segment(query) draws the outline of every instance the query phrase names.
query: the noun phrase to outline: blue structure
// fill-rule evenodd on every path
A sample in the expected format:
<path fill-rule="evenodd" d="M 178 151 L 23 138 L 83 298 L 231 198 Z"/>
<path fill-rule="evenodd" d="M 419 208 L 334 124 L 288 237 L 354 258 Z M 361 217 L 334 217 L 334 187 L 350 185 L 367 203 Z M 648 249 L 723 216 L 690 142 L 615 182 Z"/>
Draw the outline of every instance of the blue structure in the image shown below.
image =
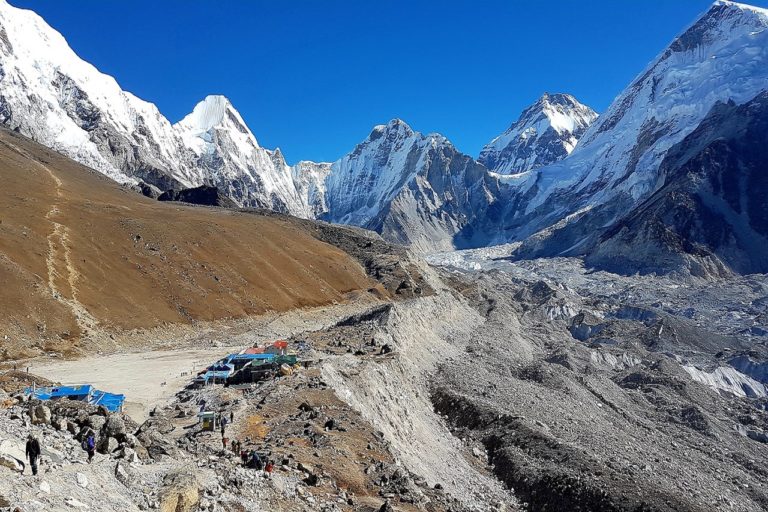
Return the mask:
<path fill-rule="evenodd" d="M 218 381 L 223 382 L 233 373 L 235 369 L 234 365 L 218 362 L 208 368 L 206 372 L 203 375 L 203 379 L 206 385 L 210 381 Z"/>
<path fill-rule="evenodd" d="M 87 385 L 65 386 L 57 386 L 34 388 L 25 388 L 25 394 L 32 395 L 33 398 L 45 401 L 52 400 L 66 399 L 85 402 L 96 406 L 101 405 L 107 408 L 111 412 L 117 412 L 122 410 L 122 406 L 126 396 L 122 394 L 115 394 L 97 390 L 91 385 Z"/>
<path fill-rule="evenodd" d="M 112 412 L 122 411 L 122 405 L 125 399 L 125 395 L 121 394 L 114 394 L 98 390 L 94 390 L 91 400 L 92 405 L 102 405 Z"/>
<path fill-rule="evenodd" d="M 231 354 L 227 356 L 226 361 L 229 362 L 237 360 L 244 361 L 250 361 L 259 360 L 270 361 L 275 358 L 275 354 L 262 353 L 250 354 L 245 353 L 241 354 Z"/>

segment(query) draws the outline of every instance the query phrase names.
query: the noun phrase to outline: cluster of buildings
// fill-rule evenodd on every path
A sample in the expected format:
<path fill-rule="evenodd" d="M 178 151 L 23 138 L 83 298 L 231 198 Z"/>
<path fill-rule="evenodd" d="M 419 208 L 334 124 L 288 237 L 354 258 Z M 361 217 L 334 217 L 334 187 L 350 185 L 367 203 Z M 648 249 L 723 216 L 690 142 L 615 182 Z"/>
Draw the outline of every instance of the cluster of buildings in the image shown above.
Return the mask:
<path fill-rule="evenodd" d="M 228 355 L 210 366 L 193 380 L 192 385 L 199 387 L 219 383 L 229 385 L 248 384 L 272 378 L 279 372 L 291 367 L 297 363 L 297 354 L 288 352 L 288 341 L 279 340 L 265 347 L 254 347 L 248 348 L 238 353 Z"/>

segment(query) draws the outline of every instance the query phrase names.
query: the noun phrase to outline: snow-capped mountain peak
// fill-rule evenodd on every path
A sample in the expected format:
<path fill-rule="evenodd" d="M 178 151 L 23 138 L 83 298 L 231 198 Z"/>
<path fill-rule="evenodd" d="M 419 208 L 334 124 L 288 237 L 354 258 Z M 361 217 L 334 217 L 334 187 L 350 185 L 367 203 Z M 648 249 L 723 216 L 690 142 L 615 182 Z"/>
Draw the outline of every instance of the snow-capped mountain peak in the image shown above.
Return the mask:
<path fill-rule="evenodd" d="M 504 132 L 483 148 L 478 160 L 494 172 L 501 174 L 520 174 L 559 161 L 572 152 L 579 138 L 593 121 L 597 118 L 597 114 L 590 108 L 582 104 L 569 94 L 552 94 L 544 93 L 541 98 L 523 111 L 519 119 Z"/>
<path fill-rule="evenodd" d="M 195 106 L 192 112 L 175 125 L 186 130 L 200 133 L 206 132 L 212 128 L 217 127 L 228 129 L 233 128 L 243 133 L 249 132 L 246 124 L 239 113 L 225 96 L 219 95 L 209 95 Z"/>
<path fill-rule="evenodd" d="M 600 242 L 601 233 L 625 216 L 665 184 L 667 170 L 675 167 L 661 165 L 671 149 L 692 133 L 718 104 L 743 105 L 768 89 L 768 10 L 720 0 L 714 4 L 676 37 L 624 90 L 609 107 L 585 132 L 568 158 L 504 183 L 508 188 L 508 195 L 503 201 L 511 206 L 503 213 L 508 232 L 523 243 L 516 251 L 517 256 L 580 255 L 587 253 Z"/>
<path fill-rule="evenodd" d="M 239 113 L 225 96 L 219 95 L 209 95 L 195 106 L 191 113 L 173 126 L 179 132 L 187 146 L 199 155 L 203 153 L 212 151 L 215 144 L 214 130 L 227 133 L 227 137 L 231 138 L 236 144 L 237 150 L 241 152 L 250 152 L 260 147 L 256 139 Z"/>

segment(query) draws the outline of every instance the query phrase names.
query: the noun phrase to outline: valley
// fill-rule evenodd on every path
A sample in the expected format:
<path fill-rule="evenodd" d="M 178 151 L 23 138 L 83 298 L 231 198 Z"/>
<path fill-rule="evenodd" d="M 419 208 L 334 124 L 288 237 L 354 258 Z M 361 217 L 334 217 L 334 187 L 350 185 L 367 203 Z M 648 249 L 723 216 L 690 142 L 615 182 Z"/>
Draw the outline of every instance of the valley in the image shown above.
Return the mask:
<path fill-rule="evenodd" d="M 768 79 L 768 9 L 718 0 L 680 31 L 600 114 L 566 93 L 543 93 L 475 156 L 463 153 L 446 135 L 420 132 L 398 117 L 372 127 L 362 141 L 332 162 L 297 161 L 293 166 L 281 150 L 263 147 L 228 97 L 209 94 L 176 123 L 81 58 L 57 30 L 34 12 L 0 2 L 0 511 L 323 512 L 688 512 L 768 510 Z M 39 471 L 25 451 L 40 441 Z"/>

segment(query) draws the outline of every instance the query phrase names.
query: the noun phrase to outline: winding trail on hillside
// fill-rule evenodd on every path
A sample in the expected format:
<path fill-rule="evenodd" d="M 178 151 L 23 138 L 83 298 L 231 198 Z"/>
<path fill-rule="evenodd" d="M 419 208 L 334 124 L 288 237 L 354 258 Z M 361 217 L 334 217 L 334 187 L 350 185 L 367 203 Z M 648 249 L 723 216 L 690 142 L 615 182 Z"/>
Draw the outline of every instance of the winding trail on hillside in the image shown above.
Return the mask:
<path fill-rule="evenodd" d="M 55 189 L 55 199 L 45 217 L 52 224 L 53 230 L 47 235 L 48 250 L 46 256 L 47 284 L 53 298 L 67 305 L 70 309 L 81 332 L 85 333 L 96 328 L 98 322 L 77 298 L 77 283 L 80 275 L 73 263 L 69 232 L 69 228 L 55 219 L 61 215 L 60 204 L 63 195 L 62 191 L 63 185 L 61 180 L 50 168 L 16 145 L 7 143 L 12 149 L 27 158 L 35 165 L 46 172 L 53 182 Z M 57 285 L 57 278 L 64 279 L 68 293 Z"/>

